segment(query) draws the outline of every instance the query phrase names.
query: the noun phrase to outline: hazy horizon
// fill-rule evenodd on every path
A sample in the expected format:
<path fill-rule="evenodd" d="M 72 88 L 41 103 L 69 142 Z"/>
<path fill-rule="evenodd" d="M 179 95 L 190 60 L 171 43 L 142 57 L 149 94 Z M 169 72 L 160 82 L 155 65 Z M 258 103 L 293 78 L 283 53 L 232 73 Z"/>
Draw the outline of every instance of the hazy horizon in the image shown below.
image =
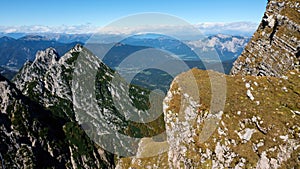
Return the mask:
<path fill-rule="evenodd" d="M 186 1 L 160 1 L 156 0 L 152 1 L 137 1 L 139 0 L 127 1 L 118 0 L 110 1 L 99 1 L 95 0 L 79 2 L 69 1 L 71 0 L 61 1 L 55 0 L 50 2 L 33 0 L 26 1 L 16 0 L 2 2 L 2 9 L 0 12 L 1 19 L 0 28 L 0 32 L 5 33 L 65 33 L 72 34 L 95 33 L 96 30 L 102 28 L 115 21 L 133 15 L 147 13 L 161 13 L 177 17 L 197 27 L 204 32 L 214 29 L 219 29 L 220 33 L 232 30 L 246 32 L 250 34 L 255 31 L 262 18 L 267 2 L 259 0 L 249 1 L 251 0 L 243 1 L 236 0 L 230 1 L 223 1 L 219 0 L 209 1 L 194 1 L 190 0 Z"/>

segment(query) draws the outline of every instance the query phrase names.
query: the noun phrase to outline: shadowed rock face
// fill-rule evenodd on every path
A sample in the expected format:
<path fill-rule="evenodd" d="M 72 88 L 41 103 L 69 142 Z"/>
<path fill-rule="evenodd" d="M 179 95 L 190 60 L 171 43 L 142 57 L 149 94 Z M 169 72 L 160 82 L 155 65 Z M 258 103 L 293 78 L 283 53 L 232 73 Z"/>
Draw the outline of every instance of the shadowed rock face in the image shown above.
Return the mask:
<path fill-rule="evenodd" d="M 300 54 L 299 56 L 300 48 L 300 10 L 299 12 L 300 4 L 298 0 L 270 0 L 268 4 L 267 8 L 260 25 L 258 29 L 250 41 L 241 55 L 236 61 L 231 71 L 231 74 L 268 76 L 272 76 L 279 77 L 286 73 L 289 70 L 299 69 Z"/>

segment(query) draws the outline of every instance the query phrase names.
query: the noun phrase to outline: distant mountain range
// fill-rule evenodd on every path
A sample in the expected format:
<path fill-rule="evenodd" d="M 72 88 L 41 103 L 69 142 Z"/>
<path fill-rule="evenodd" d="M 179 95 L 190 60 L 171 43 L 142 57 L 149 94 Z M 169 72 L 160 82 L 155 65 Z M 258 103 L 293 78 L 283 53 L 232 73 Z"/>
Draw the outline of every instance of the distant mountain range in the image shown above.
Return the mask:
<path fill-rule="evenodd" d="M 63 43 L 80 42 L 85 42 L 93 35 L 91 34 L 74 34 L 56 33 L 1 33 L 0 31 L 0 37 L 10 37 L 16 39 L 17 39 L 28 36 L 41 36 L 49 40 L 57 41 Z"/>
<path fill-rule="evenodd" d="M 33 36 L 29 35 L 31 36 L 27 36 L 17 39 L 12 38 L 7 36 L 0 38 L 0 66 L 3 68 L 9 69 L 14 71 L 18 71 L 24 64 L 27 60 L 32 61 L 35 57 L 36 53 L 40 50 L 45 50 L 45 49 L 50 47 L 54 47 L 57 51 L 61 55 L 65 53 L 73 47 L 80 42 L 64 43 L 57 41 L 48 39 L 48 38 L 41 36 Z"/>
<path fill-rule="evenodd" d="M 219 34 L 206 37 L 202 37 L 204 38 L 194 41 L 181 41 L 172 37 L 167 36 L 163 35 L 151 34 L 146 34 L 142 35 L 135 35 L 125 39 L 121 42 L 123 43 L 136 46 L 144 46 L 156 48 L 164 50 L 171 52 L 176 55 L 178 55 L 180 59 L 185 60 L 198 60 L 200 59 L 207 62 L 212 61 L 217 61 L 214 59 L 219 59 L 222 61 L 226 61 L 235 59 L 239 56 L 250 39 L 249 37 L 237 36 Z M 217 58 L 213 58 L 212 55 L 217 55 Z"/>
<path fill-rule="evenodd" d="M 218 56 L 222 62 L 225 61 L 232 60 L 236 60 L 236 59 L 241 53 L 249 41 L 251 37 L 237 36 L 226 35 L 220 34 L 216 34 L 218 35 L 209 36 L 207 39 L 195 41 L 191 41 L 187 42 L 189 45 L 194 46 L 195 51 L 196 50 L 205 51 L 213 50 L 217 52 Z M 211 61 L 211 56 L 207 56 L 203 58 Z"/>
<path fill-rule="evenodd" d="M 102 59 L 105 64 L 114 69 L 120 69 L 120 66 L 124 68 L 123 62 L 129 58 L 127 57 L 137 57 L 133 55 L 139 55 L 145 59 L 136 59 L 130 62 L 135 62 L 134 68 L 147 64 L 145 61 L 146 58 L 153 58 L 160 54 L 160 59 L 165 56 L 165 59 L 170 58 L 178 59 L 186 64 L 190 68 L 195 67 L 201 69 L 211 69 L 223 72 L 218 64 L 223 63 L 224 73 L 229 73 L 233 63 L 241 53 L 250 38 L 248 37 L 225 35 L 220 34 L 200 39 L 196 41 L 182 41 L 173 37 L 157 34 L 141 34 L 135 35 L 126 38 L 117 43 L 105 44 L 99 44 L 89 43 L 85 46 Z M 133 71 L 130 67 L 126 66 L 127 71 Z"/>
<path fill-rule="evenodd" d="M 195 41 L 182 41 L 163 35 L 145 34 L 143 35 L 134 35 L 116 43 L 107 43 L 105 42 L 116 41 L 120 37 L 105 35 L 100 36 L 99 44 L 86 45 L 91 51 L 101 58 L 103 58 L 105 63 L 112 68 L 116 68 L 119 63 L 130 54 L 148 48 L 154 48 L 169 52 L 177 56 L 182 60 L 190 62 L 190 61 L 205 62 L 213 65 L 218 59 L 227 65 L 225 67 L 225 72 L 228 73 L 231 68 L 232 64 L 241 53 L 250 38 L 248 37 L 225 35 L 220 34 L 207 37 L 207 38 Z M 77 35 L 65 34 L 45 34 L 45 36 L 33 35 L 27 35 L 17 39 L 6 36 L 0 38 L 0 70 L 4 76 L 10 79 L 24 64 L 27 61 L 32 61 L 38 51 L 51 47 L 55 48 L 59 55 L 63 55 L 65 53 L 77 44 L 84 44 L 85 42 L 89 42 L 90 34 L 81 34 Z M 107 49 L 111 48 L 104 58 L 103 49 Z M 196 66 L 200 63 L 194 63 L 190 64 L 199 68 L 203 68 L 203 66 Z M 23 34 L 10 34 L 10 36 L 20 37 Z"/>

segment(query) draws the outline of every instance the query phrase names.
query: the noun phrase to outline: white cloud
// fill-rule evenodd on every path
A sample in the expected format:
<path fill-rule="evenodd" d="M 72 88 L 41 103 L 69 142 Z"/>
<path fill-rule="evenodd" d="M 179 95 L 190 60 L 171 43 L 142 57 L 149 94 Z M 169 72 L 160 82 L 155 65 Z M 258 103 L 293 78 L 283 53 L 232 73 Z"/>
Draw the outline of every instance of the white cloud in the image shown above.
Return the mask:
<path fill-rule="evenodd" d="M 89 24 L 83 24 L 85 25 L 65 26 L 67 25 L 55 26 L 47 26 L 39 25 L 21 26 L 0 26 L 0 32 L 9 33 L 62 33 L 75 34 L 88 33 L 92 33 L 96 32 L 97 29 L 98 28 Z"/>
<path fill-rule="evenodd" d="M 201 23 L 194 25 L 205 34 L 215 34 L 219 33 L 230 34 L 253 34 L 256 30 L 258 26 L 258 23 L 248 22 L 239 22 L 225 23 L 219 22 L 221 23 Z"/>
<path fill-rule="evenodd" d="M 100 29 L 102 33 L 113 34 L 129 34 L 143 32 L 168 32 L 171 34 L 188 34 L 187 30 L 193 30 L 190 28 L 188 29 L 184 26 L 180 27 L 178 26 L 174 27 L 165 25 L 157 25 L 153 26 L 149 25 L 141 26 L 135 28 L 125 27 L 121 29 L 109 27 L 101 28 L 94 26 L 90 24 L 85 24 L 81 25 L 69 26 L 64 25 L 58 26 L 45 26 L 41 25 L 23 26 L 0 26 L 0 32 L 7 33 L 59 33 L 78 34 L 93 33 L 97 33 Z M 252 34 L 257 28 L 258 24 L 250 22 L 242 22 L 222 23 L 214 22 L 212 23 L 201 23 L 193 25 L 196 29 L 198 29 L 204 34 L 215 34 L 219 33 L 228 34 Z"/>
<path fill-rule="evenodd" d="M 13 28 L 7 28 L 9 29 L 4 29 L 3 32 L 6 33 L 13 33 L 17 31 L 17 29 Z"/>

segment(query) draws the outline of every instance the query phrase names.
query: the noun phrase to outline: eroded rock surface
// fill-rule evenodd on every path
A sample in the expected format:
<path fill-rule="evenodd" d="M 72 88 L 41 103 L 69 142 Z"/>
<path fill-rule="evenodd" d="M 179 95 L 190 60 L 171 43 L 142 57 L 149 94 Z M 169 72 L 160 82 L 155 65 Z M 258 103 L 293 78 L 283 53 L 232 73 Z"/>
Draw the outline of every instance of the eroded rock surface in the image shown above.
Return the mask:
<path fill-rule="evenodd" d="M 226 101 L 223 111 L 215 114 L 211 111 L 211 104 L 216 104 L 209 101 L 212 95 L 211 88 L 211 76 L 223 76 L 217 73 L 204 71 L 194 69 L 191 71 L 180 75 L 173 81 L 171 88 L 165 100 L 165 109 L 164 109 L 168 139 L 170 146 L 168 154 L 169 168 L 229 168 L 277 168 L 281 167 L 290 168 L 295 168 L 299 167 L 300 143 L 300 125 L 299 127 L 300 116 L 294 112 L 299 111 L 300 107 L 298 100 L 300 100 L 299 89 L 300 73 L 294 70 L 288 73 L 286 79 L 269 77 L 239 76 L 224 76 L 227 84 L 223 84 L 227 88 Z M 197 80 L 198 88 L 190 88 L 190 76 L 191 72 Z M 193 93 L 199 93 L 199 99 L 193 98 Z M 209 134 L 208 139 L 203 140 L 204 133 Z M 248 96 L 249 89 L 254 98 Z M 200 102 L 193 102 L 197 99 Z M 282 89 L 287 87 L 287 91 Z"/>
<path fill-rule="evenodd" d="M 231 72 L 234 75 L 248 75 L 271 76 L 280 77 L 290 70 L 299 69 L 300 55 L 300 2 L 297 0 L 270 0 L 269 2 L 261 23 L 259 27 L 241 55 L 235 62 Z"/>

